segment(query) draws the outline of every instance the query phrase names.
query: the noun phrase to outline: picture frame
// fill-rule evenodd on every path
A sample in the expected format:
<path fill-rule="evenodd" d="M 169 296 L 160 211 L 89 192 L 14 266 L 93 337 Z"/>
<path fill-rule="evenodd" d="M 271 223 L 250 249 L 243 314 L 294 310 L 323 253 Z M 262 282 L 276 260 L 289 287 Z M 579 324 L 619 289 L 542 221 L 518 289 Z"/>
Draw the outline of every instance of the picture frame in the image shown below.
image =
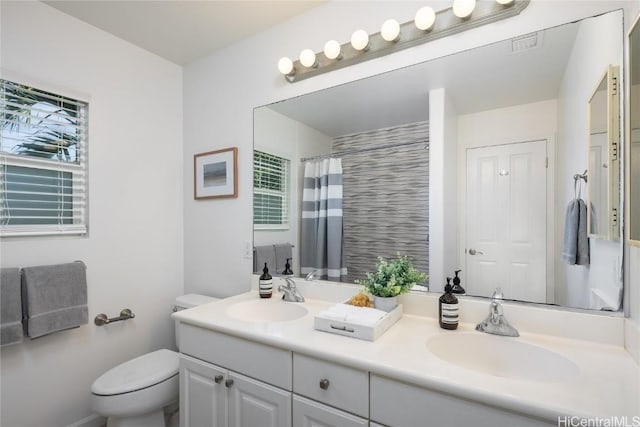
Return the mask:
<path fill-rule="evenodd" d="M 196 154 L 194 156 L 194 199 L 198 200 L 224 198 L 237 198 L 238 193 L 237 178 L 237 147 L 233 147 Z"/>

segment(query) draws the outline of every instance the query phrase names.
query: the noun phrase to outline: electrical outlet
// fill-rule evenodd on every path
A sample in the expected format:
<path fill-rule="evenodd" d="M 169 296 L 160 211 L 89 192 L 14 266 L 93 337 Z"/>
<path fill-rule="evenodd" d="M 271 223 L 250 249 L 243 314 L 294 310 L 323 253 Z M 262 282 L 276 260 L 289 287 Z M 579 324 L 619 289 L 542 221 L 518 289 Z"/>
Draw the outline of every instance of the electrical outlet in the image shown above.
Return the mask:
<path fill-rule="evenodd" d="M 252 259 L 253 257 L 253 251 L 252 242 L 249 240 L 244 241 L 243 256 L 246 259 Z"/>

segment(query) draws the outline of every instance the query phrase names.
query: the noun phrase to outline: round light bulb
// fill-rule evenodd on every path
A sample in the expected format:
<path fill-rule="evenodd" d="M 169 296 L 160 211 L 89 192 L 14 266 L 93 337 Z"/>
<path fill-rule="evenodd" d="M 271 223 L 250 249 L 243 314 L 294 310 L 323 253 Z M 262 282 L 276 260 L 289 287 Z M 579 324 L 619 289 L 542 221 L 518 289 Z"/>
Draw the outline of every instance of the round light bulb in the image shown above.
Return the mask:
<path fill-rule="evenodd" d="M 455 16 L 462 18 L 466 18 L 470 16 L 474 9 L 476 4 L 476 0 L 454 0 L 452 9 Z"/>
<path fill-rule="evenodd" d="M 394 19 L 387 19 L 383 24 L 381 28 L 381 35 L 383 39 L 390 42 L 395 41 L 399 39 L 400 31 L 400 24 Z"/>
<path fill-rule="evenodd" d="M 337 59 L 340 57 L 341 51 L 341 47 L 339 43 L 335 40 L 330 40 L 325 44 L 324 49 L 324 54 L 327 58 L 332 60 Z"/>
<path fill-rule="evenodd" d="M 497 3 L 503 5 L 508 5 L 514 2 L 512 1 L 514 0 L 496 0 Z"/>
<path fill-rule="evenodd" d="M 360 51 L 365 50 L 368 46 L 369 41 L 369 37 L 365 30 L 356 30 L 352 35 L 351 40 L 351 44 L 354 49 Z"/>
<path fill-rule="evenodd" d="M 299 59 L 300 63 L 304 66 L 308 68 L 309 68 L 313 67 L 317 65 L 316 60 L 316 56 L 312 49 L 304 49 L 300 54 Z"/>
<path fill-rule="evenodd" d="M 433 25 L 435 21 L 436 17 L 434 9 L 428 6 L 425 6 L 418 10 L 415 16 L 415 20 L 414 21 L 417 28 L 424 31 L 429 30 Z"/>
<path fill-rule="evenodd" d="M 294 68 L 293 63 L 291 59 L 287 57 L 284 57 L 279 60 L 278 64 L 278 68 L 280 72 L 284 75 L 288 75 L 293 74 L 294 70 Z"/>

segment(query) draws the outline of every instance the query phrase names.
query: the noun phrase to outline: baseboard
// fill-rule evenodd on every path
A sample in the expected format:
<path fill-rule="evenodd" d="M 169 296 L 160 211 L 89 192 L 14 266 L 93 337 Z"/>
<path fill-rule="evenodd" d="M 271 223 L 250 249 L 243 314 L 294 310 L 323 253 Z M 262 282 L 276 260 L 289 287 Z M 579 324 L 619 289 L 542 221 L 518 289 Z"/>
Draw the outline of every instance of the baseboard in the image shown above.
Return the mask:
<path fill-rule="evenodd" d="M 106 426 L 107 418 L 96 414 L 91 415 L 73 423 L 67 427 L 102 427 Z"/>
<path fill-rule="evenodd" d="M 625 347 L 637 364 L 640 365 L 640 325 L 629 318 L 625 318 Z"/>

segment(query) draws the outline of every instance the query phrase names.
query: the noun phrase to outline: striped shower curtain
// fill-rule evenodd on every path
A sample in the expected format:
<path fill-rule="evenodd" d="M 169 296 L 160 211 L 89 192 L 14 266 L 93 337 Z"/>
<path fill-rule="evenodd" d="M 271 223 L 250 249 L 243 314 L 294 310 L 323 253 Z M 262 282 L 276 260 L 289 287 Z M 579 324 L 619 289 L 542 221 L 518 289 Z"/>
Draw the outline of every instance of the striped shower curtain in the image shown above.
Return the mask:
<path fill-rule="evenodd" d="M 315 270 L 319 272 L 320 278 L 335 281 L 346 281 L 347 271 L 344 252 L 343 233 L 342 200 L 343 187 L 342 166 L 341 159 L 332 158 L 313 161 L 307 161 L 305 165 L 301 230 L 301 273 L 305 275 Z"/>

